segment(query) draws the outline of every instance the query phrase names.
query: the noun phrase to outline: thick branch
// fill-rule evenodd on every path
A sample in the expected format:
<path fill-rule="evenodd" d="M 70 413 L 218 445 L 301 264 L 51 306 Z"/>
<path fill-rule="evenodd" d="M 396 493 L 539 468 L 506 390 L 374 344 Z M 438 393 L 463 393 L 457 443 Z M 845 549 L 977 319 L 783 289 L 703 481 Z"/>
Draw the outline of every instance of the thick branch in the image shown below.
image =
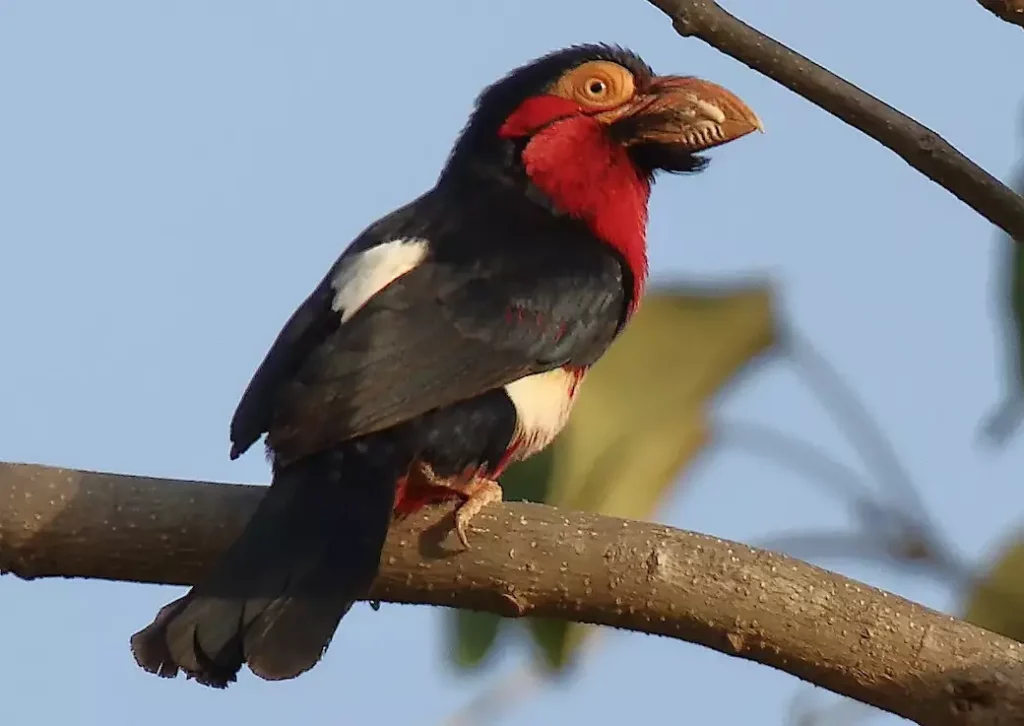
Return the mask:
<path fill-rule="evenodd" d="M 980 5 L 1005 21 L 1019 26 L 1024 27 L 1024 0 L 978 0 Z"/>
<path fill-rule="evenodd" d="M 1024 199 L 974 163 L 933 131 L 878 99 L 734 17 L 712 0 L 648 0 L 673 19 L 675 28 L 682 36 L 695 36 L 802 96 L 891 149 L 916 169 L 945 188 L 1016 240 L 1024 240 Z"/>
<path fill-rule="evenodd" d="M 486 509 L 474 522 L 470 551 L 462 552 L 450 533 L 451 511 L 434 507 L 395 526 L 384 551 L 382 572 L 371 595 L 374 599 L 480 609 L 508 616 L 536 615 L 563 618 L 670 636 L 779 668 L 816 684 L 926 724 L 1024 724 L 1024 666 L 1020 644 L 903 599 L 781 555 L 668 527 L 559 510 L 541 505 L 507 504 Z M 261 487 L 141 478 L 26 465 L 0 464 L 0 570 L 24 577 L 65 576 L 182 584 L 194 582 L 242 528 L 261 496 Z M 141 625 L 152 613 L 139 613 Z"/>

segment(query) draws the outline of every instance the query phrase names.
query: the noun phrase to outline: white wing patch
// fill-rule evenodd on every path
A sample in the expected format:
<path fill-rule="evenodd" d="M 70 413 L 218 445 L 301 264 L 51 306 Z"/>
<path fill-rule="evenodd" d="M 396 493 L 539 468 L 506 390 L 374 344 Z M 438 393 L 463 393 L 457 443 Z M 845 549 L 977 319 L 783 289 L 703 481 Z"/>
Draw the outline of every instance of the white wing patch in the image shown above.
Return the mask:
<path fill-rule="evenodd" d="M 416 238 L 402 238 L 389 241 L 355 254 L 343 261 L 331 280 L 331 286 L 335 293 L 331 308 L 341 315 L 342 322 L 347 321 L 372 297 L 396 279 L 418 266 L 427 255 L 429 245 L 427 240 Z"/>
<path fill-rule="evenodd" d="M 515 407 L 517 415 L 517 425 L 514 442 L 514 459 L 523 459 L 545 448 L 565 426 L 572 408 L 574 398 L 583 374 L 558 368 L 550 371 L 525 377 L 505 385 L 506 392 Z"/>

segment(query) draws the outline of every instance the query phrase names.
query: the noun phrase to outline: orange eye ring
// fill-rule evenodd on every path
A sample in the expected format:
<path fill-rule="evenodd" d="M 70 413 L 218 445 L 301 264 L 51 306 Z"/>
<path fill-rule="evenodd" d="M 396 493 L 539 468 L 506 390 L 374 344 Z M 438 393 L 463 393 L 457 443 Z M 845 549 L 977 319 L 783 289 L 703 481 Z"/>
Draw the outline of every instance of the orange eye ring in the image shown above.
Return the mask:
<path fill-rule="evenodd" d="M 633 99 L 636 91 L 635 80 L 631 72 L 616 63 L 608 61 L 590 61 L 568 71 L 556 82 L 551 90 L 554 94 L 572 101 L 589 110 L 600 111 L 614 108 Z"/>

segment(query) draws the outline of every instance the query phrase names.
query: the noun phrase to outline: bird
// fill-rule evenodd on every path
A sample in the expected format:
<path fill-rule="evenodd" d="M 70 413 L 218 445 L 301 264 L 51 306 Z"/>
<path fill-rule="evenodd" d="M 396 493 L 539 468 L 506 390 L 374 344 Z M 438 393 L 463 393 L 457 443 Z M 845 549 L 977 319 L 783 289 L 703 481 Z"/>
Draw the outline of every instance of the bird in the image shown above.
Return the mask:
<path fill-rule="evenodd" d="M 255 676 L 271 681 L 295 678 L 320 662 L 346 612 L 370 593 L 391 523 L 436 499 L 457 499 L 454 529 L 464 548 L 473 516 L 503 497 L 498 479 L 505 468 L 546 448 L 563 428 L 588 371 L 621 333 L 641 302 L 648 273 L 646 234 L 648 198 L 657 172 L 692 174 L 705 170 L 709 159 L 697 153 L 764 129 L 758 116 L 730 90 L 693 76 L 657 75 L 638 54 L 621 46 L 601 43 L 570 46 L 534 59 L 482 90 L 432 189 L 365 227 L 283 326 L 242 396 L 230 424 L 230 459 L 236 459 L 263 437 L 273 479 L 247 526 L 199 582 L 131 637 L 131 649 L 140 667 L 163 678 L 181 674 L 209 687 L 225 688 L 246 665 Z"/>

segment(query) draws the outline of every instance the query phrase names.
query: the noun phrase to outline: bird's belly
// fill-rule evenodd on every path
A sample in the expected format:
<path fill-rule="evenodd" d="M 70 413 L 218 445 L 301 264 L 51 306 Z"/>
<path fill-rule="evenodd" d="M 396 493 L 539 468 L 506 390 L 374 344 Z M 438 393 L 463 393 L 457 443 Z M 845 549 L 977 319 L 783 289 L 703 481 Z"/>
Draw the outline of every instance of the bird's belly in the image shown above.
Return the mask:
<path fill-rule="evenodd" d="M 516 428 L 510 452 L 512 460 L 522 460 L 544 449 L 561 432 L 568 420 L 577 390 L 585 374 L 582 369 L 568 369 L 561 368 L 522 378 L 506 385 L 505 390 L 515 408 L 517 417 Z"/>

